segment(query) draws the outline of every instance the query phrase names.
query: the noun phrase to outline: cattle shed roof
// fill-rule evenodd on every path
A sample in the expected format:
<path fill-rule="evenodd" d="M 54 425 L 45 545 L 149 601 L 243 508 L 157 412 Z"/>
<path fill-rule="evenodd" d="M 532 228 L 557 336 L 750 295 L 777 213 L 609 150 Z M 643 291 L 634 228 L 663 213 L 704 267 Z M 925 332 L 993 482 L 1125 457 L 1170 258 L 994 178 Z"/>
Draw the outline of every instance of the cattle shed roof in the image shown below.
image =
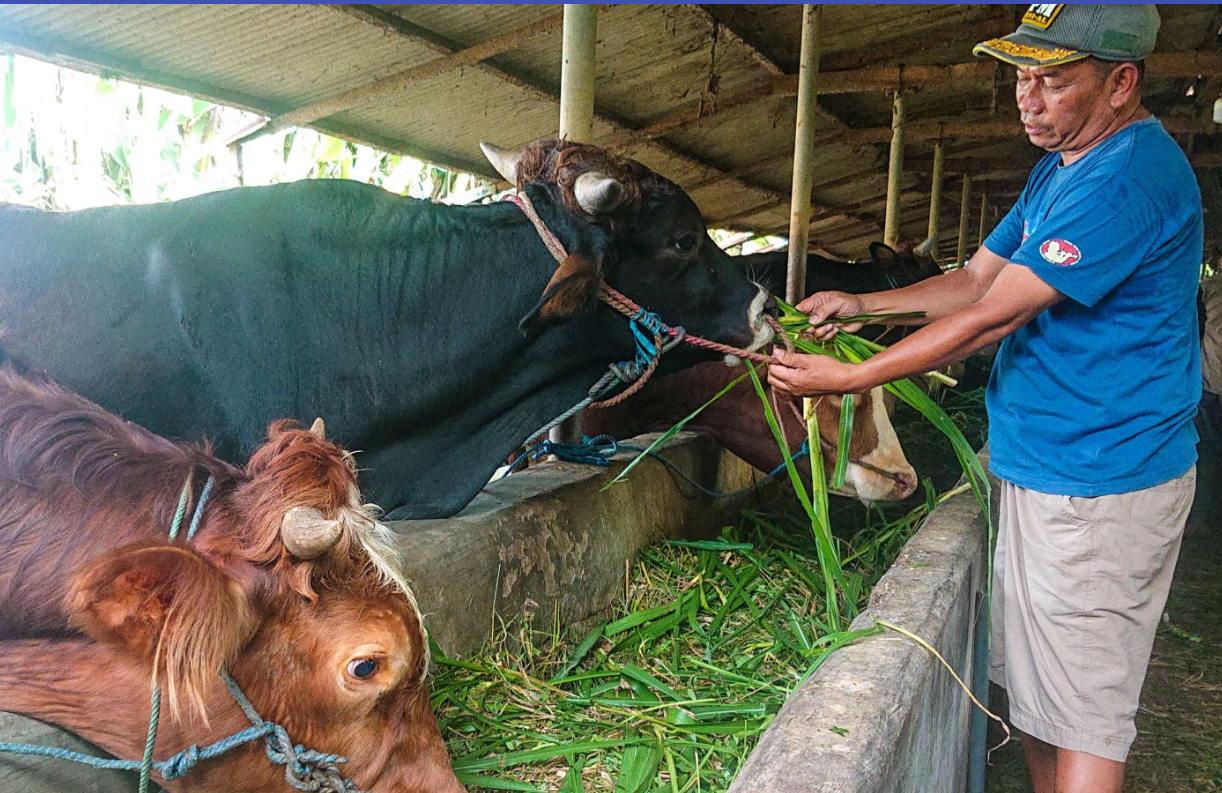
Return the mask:
<path fill-rule="evenodd" d="M 496 176 L 478 152 L 481 139 L 509 146 L 556 134 L 559 112 L 562 5 L 25 5 L 0 5 L 0 49 L 181 91 L 269 115 L 275 125 L 299 124 L 473 173 Z M 1013 99 L 1014 69 L 971 57 L 973 43 L 1014 30 L 1025 5 L 826 5 L 822 24 L 812 247 L 851 256 L 882 235 L 891 116 L 891 91 L 906 91 L 907 116 L 900 238 L 926 236 L 934 141 L 943 140 L 947 166 L 940 222 L 942 254 L 953 252 L 957 237 L 960 175 L 970 173 L 974 189 L 971 234 L 976 237 L 981 192 L 988 196 L 993 218 L 1011 204 L 1040 154 L 1022 135 Z M 599 7 L 594 142 L 637 159 L 686 188 L 712 226 L 785 234 L 788 222 L 801 20 L 801 5 L 615 5 Z M 1222 191 L 1215 168 L 1222 166 L 1222 145 L 1210 116 L 1222 86 L 1222 11 L 1213 5 L 1162 5 L 1159 47 L 1147 61 L 1145 100 L 1187 151 L 1201 180 L 1210 232 L 1222 232 Z"/>

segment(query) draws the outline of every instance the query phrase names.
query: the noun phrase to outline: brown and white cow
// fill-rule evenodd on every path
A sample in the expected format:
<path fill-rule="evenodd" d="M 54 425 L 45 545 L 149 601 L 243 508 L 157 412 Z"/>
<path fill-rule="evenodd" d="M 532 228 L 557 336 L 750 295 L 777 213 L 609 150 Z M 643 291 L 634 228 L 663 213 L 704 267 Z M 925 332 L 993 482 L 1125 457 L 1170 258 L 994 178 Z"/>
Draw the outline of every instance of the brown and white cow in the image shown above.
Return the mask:
<path fill-rule="evenodd" d="M 0 698 L 3 708 L 64 727 L 122 759 L 141 756 L 149 712 L 150 678 L 161 684 L 170 714 L 159 732 L 155 754 L 159 760 L 195 744 L 204 746 L 250 725 L 217 675 L 227 668 L 264 719 L 281 724 L 296 743 L 349 758 L 340 771 L 364 790 L 393 792 L 460 791 L 429 703 L 427 641 L 419 611 L 403 579 L 387 531 L 361 501 L 350 457 L 315 429 L 303 430 L 281 421 L 244 470 L 219 461 L 203 447 L 172 443 L 42 379 L 27 377 L 0 365 Z M 171 791 L 290 791 L 282 767 L 269 762 L 261 743 L 252 743 L 199 765 L 187 775 L 161 784 Z M 191 476 L 197 495 L 209 475 L 216 480 L 194 540 L 166 536 L 184 482 Z"/>

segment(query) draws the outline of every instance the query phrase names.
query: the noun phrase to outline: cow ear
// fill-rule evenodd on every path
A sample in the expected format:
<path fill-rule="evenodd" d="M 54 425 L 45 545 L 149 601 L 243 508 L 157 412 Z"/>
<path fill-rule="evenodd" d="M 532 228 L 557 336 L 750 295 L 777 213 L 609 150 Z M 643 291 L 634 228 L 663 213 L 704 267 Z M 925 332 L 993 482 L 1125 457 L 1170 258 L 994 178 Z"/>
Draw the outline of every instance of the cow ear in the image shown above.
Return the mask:
<path fill-rule="evenodd" d="M 219 670 L 229 663 L 254 632 L 253 609 L 242 586 L 193 550 L 163 542 L 130 544 L 84 564 L 71 581 L 65 604 L 73 624 L 102 644 L 111 647 L 151 673 L 164 692 L 174 718 L 178 719 L 185 704 L 206 723 L 205 694 L 217 682 Z"/>
<path fill-rule="evenodd" d="M 886 272 L 895 269 L 899 264 L 899 256 L 896 251 L 886 244 L 879 242 L 870 243 L 869 249 L 870 255 L 873 261 Z"/>
<path fill-rule="evenodd" d="M 591 305 L 597 298 L 603 283 L 602 254 L 576 252 L 570 254 L 562 261 L 546 287 L 539 301 L 519 323 L 519 329 L 525 333 L 538 326 L 549 325 L 567 321 Z"/>

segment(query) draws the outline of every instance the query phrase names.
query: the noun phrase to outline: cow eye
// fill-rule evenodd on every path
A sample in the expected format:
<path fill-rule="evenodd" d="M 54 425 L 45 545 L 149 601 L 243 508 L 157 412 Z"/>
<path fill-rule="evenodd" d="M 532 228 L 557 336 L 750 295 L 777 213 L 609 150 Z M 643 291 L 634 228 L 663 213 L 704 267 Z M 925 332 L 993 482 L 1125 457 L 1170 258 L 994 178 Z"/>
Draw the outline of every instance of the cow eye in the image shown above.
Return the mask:
<path fill-rule="evenodd" d="M 692 233 L 688 233 L 679 237 L 672 245 L 681 252 L 688 253 L 696 249 L 699 244 L 699 235 Z"/>
<path fill-rule="evenodd" d="M 352 660 L 348 665 L 347 671 L 350 676 L 359 680 L 365 680 L 373 676 L 376 672 L 378 668 L 378 663 L 376 659 L 368 658 Z"/>

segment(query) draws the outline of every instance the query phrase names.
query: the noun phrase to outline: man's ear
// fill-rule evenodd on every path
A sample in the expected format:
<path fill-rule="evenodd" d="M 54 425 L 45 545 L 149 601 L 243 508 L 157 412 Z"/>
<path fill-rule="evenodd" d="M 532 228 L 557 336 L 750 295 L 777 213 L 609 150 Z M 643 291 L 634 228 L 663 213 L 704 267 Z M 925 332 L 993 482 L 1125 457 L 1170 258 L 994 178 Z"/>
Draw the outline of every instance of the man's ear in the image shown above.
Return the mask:
<path fill-rule="evenodd" d="M 190 702 L 195 713 L 205 719 L 204 694 L 217 681 L 219 670 L 228 664 L 253 633 L 255 620 L 249 598 L 241 585 L 191 549 L 162 541 L 134 543 L 89 561 L 72 577 L 65 603 L 72 623 L 102 644 L 108 645 L 148 670 L 165 689 L 172 712 L 177 719 L 183 700 Z"/>
<path fill-rule="evenodd" d="M 539 301 L 519 322 L 519 329 L 526 333 L 538 327 L 555 324 L 567 321 L 592 305 L 599 295 L 603 282 L 602 253 L 573 252 L 569 254 L 560 264 L 544 291 Z"/>

